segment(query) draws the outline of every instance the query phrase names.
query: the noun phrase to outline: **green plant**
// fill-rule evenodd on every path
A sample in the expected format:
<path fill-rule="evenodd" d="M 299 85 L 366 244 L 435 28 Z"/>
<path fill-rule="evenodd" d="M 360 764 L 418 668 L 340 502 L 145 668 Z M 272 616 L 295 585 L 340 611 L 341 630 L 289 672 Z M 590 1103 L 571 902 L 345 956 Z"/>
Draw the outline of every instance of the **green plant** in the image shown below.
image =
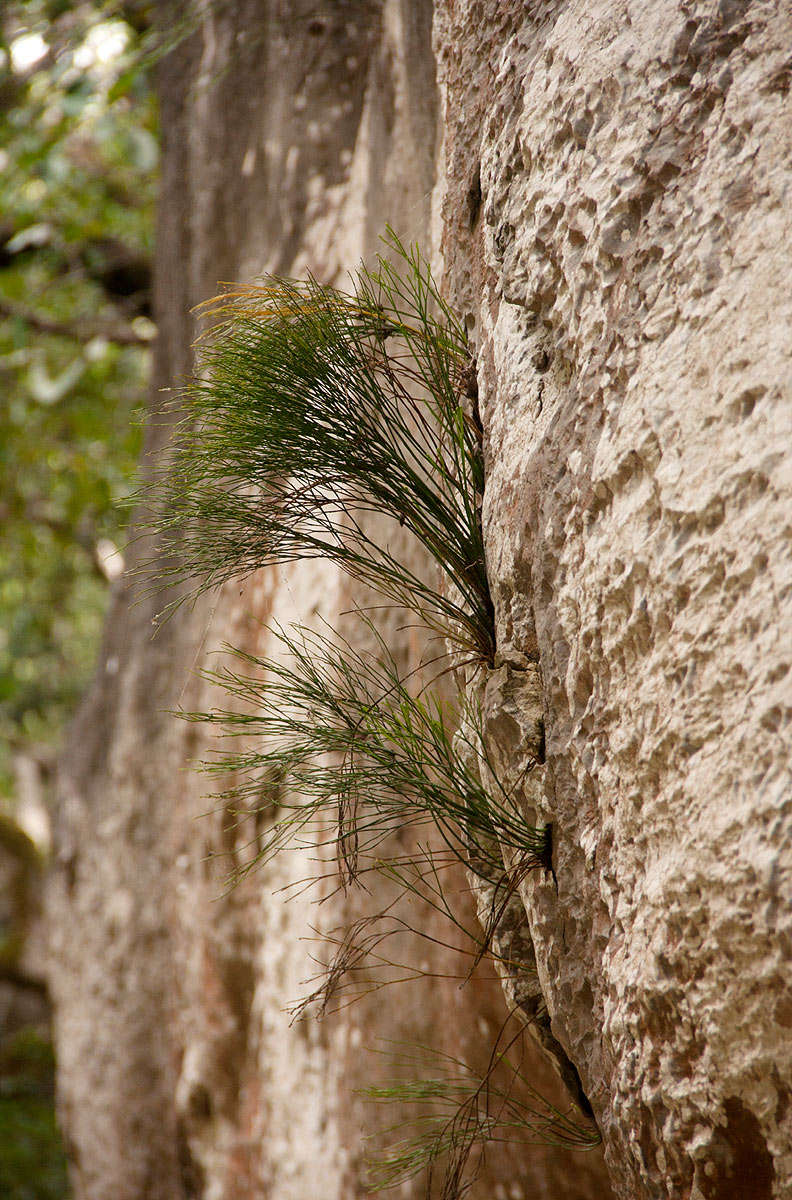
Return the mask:
<path fill-rule="evenodd" d="M 0 1195 L 11 1200 L 63 1200 L 70 1192 L 68 1183 L 66 1157 L 56 1124 L 54 1101 L 55 1064 L 51 1044 L 34 1028 L 28 1027 L 0 1041 Z"/>
<path fill-rule="evenodd" d="M 52 0 L 6 0 L 0 6 L 0 168 L 3 177 L 0 222 L 0 670 L 0 803 L 13 813 L 17 786 L 14 756 L 49 759 L 92 675 L 112 578 L 121 566 L 125 536 L 120 502 L 132 486 L 141 445 L 140 426 L 155 328 L 147 315 L 157 176 L 158 122 L 155 96 L 136 66 L 145 41 L 155 38 L 129 24 L 130 6 L 115 0 L 56 3 Z M 113 99 L 121 75 L 129 79 L 124 99 Z"/>
<path fill-rule="evenodd" d="M 370 1159 L 372 1191 L 397 1187 L 424 1170 L 427 1176 L 427 1195 L 439 1195 L 444 1200 L 459 1200 L 472 1188 L 487 1148 L 494 1145 L 552 1144 L 572 1150 L 592 1149 L 600 1139 L 595 1130 L 570 1111 L 562 1111 L 537 1092 L 526 1075 L 521 1056 L 524 1039 L 523 1025 L 509 1017 L 499 1032 L 486 1068 L 479 1072 L 460 1059 L 428 1048 L 413 1048 L 394 1057 L 390 1068 L 411 1077 L 364 1089 L 363 1095 L 378 1102 L 410 1106 L 412 1116 L 406 1121 L 402 1118 L 387 1133 L 401 1135 L 390 1143 L 387 1153 Z M 439 1194 L 432 1186 L 440 1178 Z"/>
<path fill-rule="evenodd" d="M 494 650 L 492 607 L 487 582 L 479 511 L 484 482 L 480 426 L 469 396 L 475 376 L 464 330 L 444 302 L 419 251 L 406 249 L 391 232 L 387 244 L 402 260 L 402 273 L 383 258 L 374 272 L 360 268 L 349 294 L 314 281 L 271 280 L 259 287 L 234 288 L 204 307 L 204 315 L 215 322 L 200 341 L 199 371 L 183 397 L 187 411 L 180 444 L 164 488 L 161 527 L 173 533 L 180 560 L 173 570 L 179 577 L 192 572 L 207 586 L 256 569 L 263 564 L 324 555 L 458 644 L 478 661 L 490 661 Z M 442 589 L 422 578 L 367 530 L 367 517 L 383 513 L 415 535 L 446 580 Z"/>
<path fill-rule="evenodd" d="M 245 674 L 227 667 L 208 675 L 240 703 L 235 710 L 185 714 L 186 718 L 220 725 L 225 736 L 254 736 L 252 748 L 214 760 L 208 769 L 222 776 L 232 774 L 236 782 L 219 795 L 231 812 L 258 802 L 267 781 L 277 778 L 297 797 L 292 803 L 284 796 L 255 863 L 265 861 L 298 835 L 308 835 L 312 845 L 326 833 L 328 809 L 335 814 L 333 840 L 338 847 L 340 863 L 349 881 L 356 876 L 361 852 L 370 858 L 387 835 L 407 822 L 417 827 L 429 823 L 439 831 L 448 849 L 483 877 L 496 883 L 504 874 L 501 846 L 520 853 L 531 867 L 546 862 L 547 833 L 530 825 L 490 770 L 494 785 L 489 792 L 482 786 L 475 762 L 490 765 L 480 740 L 462 732 L 454 739 L 450 731 L 459 725 L 459 715 L 435 698 L 412 694 L 399 674 L 394 658 L 367 618 L 363 618 L 367 631 L 377 639 L 379 654 L 358 651 L 344 638 L 296 627 L 290 633 L 276 626 L 270 632 L 280 651 L 269 661 L 231 650 L 252 672 Z"/>
<path fill-rule="evenodd" d="M 478 966 L 485 954 L 506 971 L 524 969 L 523 964 L 506 957 L 492 944 L 492 934 L 498 921 L 500 905 L 493 906 L 493 914 L 485 929 L 471 921 L 465 905 L 456 902 L 470 894 L 459 875 L 459 863 L 454 855 L 443 854 L 434 848 L 419 846 L 412 854 L 373 862 L 361 871 L 361 878 L 375 871 L 396 887 L 393 900 L 380 910 L 334 929 L 314 931 L 323 956 L 312 958 L 319 970 L 302 984 L 312 989 L 288 1007 L 293 1020 L 310 1011 L 319 1016 L 338 1011 L 362 997 L 397 983 L 405 983 L 433 977 L 457 980 L 462 987 L 476 971 L 479 982 L 484 978 Z M 435 976 L 425 966 L 394 955 L 388 945 L 391 938 L 403 942 L 405 934 L 426 947 L 442 947 L 460 961 L 457 972 L 445 970 Z M 439 931 L 430 932 L 415 923 L 414 911 L 417 904 L 424 913 L 430 911 L 441 918 L 448 932 L 441 936 Z M 514 881 L 504 876 L 504 889 L 510 896 Z M 410 920 L 402 914 L 411 911 Z M 325 953 L 332 948 L 329 961 Z"/>

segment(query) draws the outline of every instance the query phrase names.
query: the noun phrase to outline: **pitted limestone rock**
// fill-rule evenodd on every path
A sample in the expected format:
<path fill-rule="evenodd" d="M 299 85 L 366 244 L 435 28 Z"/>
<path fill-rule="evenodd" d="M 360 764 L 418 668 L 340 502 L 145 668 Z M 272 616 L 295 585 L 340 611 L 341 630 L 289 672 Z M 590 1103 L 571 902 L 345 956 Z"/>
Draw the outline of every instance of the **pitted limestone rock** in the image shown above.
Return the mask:
<path fill-rule="evenodd" d="M 541 676 L 537 665 L 525 659 L 520 667 L 504 662 L 488 673 L 482 699 L 483 730 L 488 754 L 502 784 L 512 799 L 519 803 L 525 816 L 531 823 L 540 824 L 550 817 L 544 795 L 544 779 L 543 774 L 545 734 Z"/>
<path fill-rule="evenodd" d="M 541 680 L 535 664 L 527 663 L 519 670 L 505 663 L 487 674 L 485 682 L 478 684 L 482 699 L 485 758 L 480 760 L 471 749 L 475 732 L 464 725 L 454 742 L 470 768 L 477 770 L 486 788 L 504 788 L 530 823 L 537 823 L 541 800 L 544 727 L 541 704 Z M 505 869 L 498 881 L 488 881 L 471 869 L 469 879 L 476 903 L 478 919 L 487 936 L 508 1004 L 524 1019 L 531 1036 L 556 1071 L 566 1089 L 584 1114 L 591 1116 L 591 1108 L 583 1092 L 578 1073 L 551 1028 L 551 1023 L 539 978 L 528 914 L 519 894 L 525 871 L 519 851 L 501 846 Z"/>
<path fill-rule="evenodd" d="M 792 1046 L 789 1037 L 792 847 L 790 792 L 790 438 L 792 379 L 791 219 L 792 143 L 789 5 L 763 0 L 571 0 L 567 3 L 438 0 L 436 41 L 444 99 L 446 184 L 441 206 L 448 292 L 474 331 L 488 476 L 482 516 L 499 646 L 539 660 L 546 704 L 547 797 L 553 808 L 555 880 L 533 875 L 521 889 L 553 1027 L 578 1067 L 602 1130 L 615 1191 L 621 1199 L 785 1200 L 792 1192 Z M 465 202 L 473 177 L 480 182 L 480 214 L 472 225 Z"/>

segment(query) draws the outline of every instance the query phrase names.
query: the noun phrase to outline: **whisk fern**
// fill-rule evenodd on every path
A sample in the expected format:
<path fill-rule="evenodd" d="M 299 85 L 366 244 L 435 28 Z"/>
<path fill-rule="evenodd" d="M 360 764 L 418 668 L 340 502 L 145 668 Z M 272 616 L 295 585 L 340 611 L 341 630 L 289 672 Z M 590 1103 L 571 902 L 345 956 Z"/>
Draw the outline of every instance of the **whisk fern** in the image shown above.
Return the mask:
<path fill-rule="evenodd" d="M 318 831 L 328 830 L 327 812 L 334 814 L 334 838 L 343 870 L 350 881 L 356 875 L 361 852 L 370 858 L 387 835 L 408 823 L 417 828 L 430 822 L 452 853 L 485 878 L 496 884 L 503 876 L 502 846 L 519 853 L 530 867 L 546 862 L 547 833 L 528 824 L 516 803 L 496 783 L 489 793 L 482 785 L 474 762 L 488 762 L 480 741 L 471 739 L 464 754 L 450 732 L 459 722 L 457 713 L 434 697 L 415 695 L 400 676 L 395 660 L 367 617 L 361 617 L 369 634 L 378 640 L 378 654 L 360 651 L 340 636 L 296 627 L 289 631 L 274 626 L 270 631 L 281 652 L 266 661 L 232 649 L 240 668 L 227 667 L 208 675 L 239 702 L 237 709 L 184 715 L 191 719 L 219 724 L 225 737 L 242 734 L 253 738 L 253 747 L 237 753 L 219 755 L 209 768 L 216 773 L 233 775 L 236 783 L 221 794 L 227 808 L 245 808 L 259 800 L 263 782 L 276 776 L 295 797 L 293 804 L 282 798 L 278 819 L 270 829 L 257 862 L 265 861 L 295 838 L 306 837 L 315 845 Z"/>
<path fill-rule="evenodd" d="M 424 259 L 389 233 L 389 247 L 401 260 L 401 270 L 382 258 L 376 270 L 359 269 L 349 293 L 308 281 L 271 280 L 258 287 L 235 287 L 203 306 L 204 317 L 214 323 L 200 341 L 197 375 L 181 400 L 187 406 L 180 444 L 164 490 L 161 526 L 176 533 L 181 560 L 174 572 L 195 575 L 207 586 L 250 572 L 264 564 L 319 556 L 330 558 L 350 574 L 419 615 L 432 628 L 452 638 L 478 661 L 490 661 L 494 649 L 492 605 L 487 584 L 480 516 L 484 482 L 480 426 L 469 395 L 474 377 L 465 331 L 439 293 Z M 367 527 L 369 514 L 383 514 L 413 533 L 445 579 L 442 588 L 418 576 L 388 544 L 382 546 Z"/>
<path fill-rule="evenodd" d="M 372 1192 L 396 1187 L 423 1171 L 427 1174 L 427 1195 L 439 1195 L 445 1200 L 460 1200 L 472 1187 L 487 1148 L 499 1145 L 551 1144 L 570 1150 L 590 1150 L 599 1143 L 599 1135 L 573 1109 L 561 1110 L 534 1089 L 520 1059 L 525 1033 L 510 1017 L 499 1032 L 487 1067 L 479 1072 L 460 1059 L 425 1047 L 395 1055 L 394 1066 L 402 1073 L 419 1069 L 422 1075 L 364 1089 L 362 1094 L 375 1101 L 411 1106 L 413 1116 L 389 1129 L 389 1148 L 384 1155 L 370 1159 Z M 439 1191 L 432 1185 L 439 1180 Z"/>

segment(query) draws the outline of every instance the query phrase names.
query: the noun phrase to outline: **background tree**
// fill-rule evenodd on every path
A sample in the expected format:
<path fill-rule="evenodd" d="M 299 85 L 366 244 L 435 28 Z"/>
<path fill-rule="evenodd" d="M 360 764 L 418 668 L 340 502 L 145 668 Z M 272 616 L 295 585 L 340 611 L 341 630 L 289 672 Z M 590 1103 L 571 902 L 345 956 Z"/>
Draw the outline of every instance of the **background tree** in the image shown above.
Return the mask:
<path fill-rule="evenodd" d="M 158 155 L 156 107 L 142 62 L 152 39 L 142 8 L 31 1 L 4 5 L 0 22 L 0 159 L 3 201 L 0 222 L 0 363 L 5 401 L 0 412 L 0 517 L 3 533 L 0 555 L 0 795 L 12 795 L 12 753 L 43 755 L 55 743 L 91 672 L 110 584 L 123 566 L 120 499 L 127 493 L 140 449 L 139 416 L 149 370 L 149 344 L 156 331 L 150 317 L 150 266 Z"/>
<path fill-rule="evenodd" d="M 123 566 L 122 499 L 128 492 L 140 447 L 140 412 L 149 373 L 151 340 L 156 332 L 150 317 L 151 248 L 158 159 L 157 111 L 144 63 L 154 44 L 145 6 L 30 1 L 2 5 L 0 24 L 0 409 L 0 1194 L 12 1200 L 59 1200 L 67 1193 L 66 1164 L 55 1122 L 53 1061 L 37 914 L 47 830 L 44 796 L 56 746 L 93 667 L 110 588 Z"/>

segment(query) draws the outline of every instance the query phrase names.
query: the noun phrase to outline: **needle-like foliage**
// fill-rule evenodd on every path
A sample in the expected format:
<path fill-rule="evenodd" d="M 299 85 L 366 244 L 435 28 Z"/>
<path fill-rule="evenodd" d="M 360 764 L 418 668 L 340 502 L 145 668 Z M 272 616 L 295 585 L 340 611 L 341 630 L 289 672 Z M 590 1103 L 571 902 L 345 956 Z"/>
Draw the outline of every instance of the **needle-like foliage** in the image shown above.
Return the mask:
<path fill-rule="evenodd" d="M 200 342 L 198 373 L 182 399 L 188 412 L 164 496 L 164 525 L 177 534 L 181 562 L 174 570 L 213 585 L 270 563 L 320 556 L 328 558 L 452 639 L 478 661 L 490 661 L 493 653 L 492 606 L 487 584 L 480 516 L 484 477 L 477 409 L 470 399 L 474 377 L 465 331 L 441 297 L 425 260 L 390 233 L 388 243 L 400 266 L 381 258 L 375 271 L 360 267 L 349 293 L 308 281 L 272 279 L 256 287 L 234 287 L 203 307 L 212 325 Z M 371 531 L 370 514 L 384 514 L 413 533 L 442 573 L 444 584 L 427 583 Z"/>
<path fill-rule="evenodd" d="M 312 989 L 288 1006 L 293 1020 L 311 1010 L 317 1017 L 344 1007 L 361 997 L 394 985 L 431 977 L 425 964 L 403 959 L 387 945 L 393 938 L 398 944 L 404 940 L 448 950 L 460 962 L 457 974 L 444 970 L 437 978 L 457 979 L 462 987 L 478 968 L 477 979 L 485 978 L 478 967 L 485 953 L 504 970 L 524 970 L 526 964 L 506 957 L 492 941 L 492 927 L 484 930 L 469 916 L 469 904 L 453 902 L 469 898 L 469 891 L 461 885 L 458 860 L 455 855 L 420 846 L 410 854 L 373 862 L 360 869 L 359 877 L 376 872 L 398 889 L 391 903 L 379 911 L 316 936 L 324 954 L 311 957 L 319 970 L 302 983 Z M 403 913 L 414 913 L 416 903 L 424 915 L 430 910 L 435 916 L 435 925 L 446 926 L 445 936 L 428 930 Z M 497 925 L 500 908 L 496 904 L 490 925 Z M 334 948 L 328 959 L 326 950 Z"/>
<path fill-rule="evenodd" d="M 480 1073 L 458 1058 L 426 1048 L 401 1053 L 394 1062 L 400 1073 L 417 1068 L 430 1074 L 364 1089 L 363 1094 L 373 1100 L 411 1106 L 412 1116 L 401 1120 L 388 1133 L 401 1133 L 399 1140 L 391 1140 L 387 1154 L 371 1161 L 371 1191 L 395 1188 L 424 1170 L 427 1174 L 427 1195 L 439 1195 L 444 1200 L 459 1200 L 472 1188 L 486 1148 L 496 1145 L 552 1144 L 571 1150 L 590 1150 L 600 1143 L 599 1133 L 571 1108 L 563 1112 L 534 1089 L 521 1062 L 526 1033 L 510 1019 L 499 1032 L 487 1069 Z M 432 1185 L 439 1178 L 439 1193 Z"/>
<path fill-rule="evenodd" d="M 282 652 L 268 661 L 232 650 L 245 670 L 227 667 L 209 676 L 240 701 L 237 711 L 185 714 L 189 719 L 219 723 L 225 735 L 243 734 L 253 739 L 252 747 L 230 755 L 222 753 L 210 770 L 233 774 L 236 783 L 222 795 L 228 807 L 244 809 L 256 804 L 269 779 L 278 778 L 284 786 L 278 818 L 268 831 L 258 863 L 302 835 L 314 844 L 331 826 L 343 869 L 350 880 L 357 874 L 360 855 L 372 856 L 387 835 L 406 825 L 434 825 L 453 854 L 483 877 L 496 883 L 503 878 L 502 846 L 519 853 L 529 865 L 541 866 L 547 853 L 547 832 L 533 827 L 503 789 L 486 792 L 471 762 L 486 761 L 481 743 L 472 741 L 464 754 L 449 732 L 458 721 L 437 699 L 410 692 L 383 640 L 378 638 L 378 655 L 359 651 L 341 637 L 294 627 L 290 632 L 275 626 L 271 631 Z M 377 636 L 369 620 L 362 617 L 369 635 Z"/>

